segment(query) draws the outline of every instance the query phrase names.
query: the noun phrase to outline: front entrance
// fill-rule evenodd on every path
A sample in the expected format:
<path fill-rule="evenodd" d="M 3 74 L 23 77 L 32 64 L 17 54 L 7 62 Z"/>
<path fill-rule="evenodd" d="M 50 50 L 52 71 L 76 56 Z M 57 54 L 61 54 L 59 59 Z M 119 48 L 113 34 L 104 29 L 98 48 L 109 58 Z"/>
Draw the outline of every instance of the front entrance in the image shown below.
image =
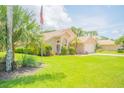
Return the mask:
<path fill-rule="evenodd" d="M 56 48 L 57 53 L 55 54 L 60 55 L 61 51 L 60 41 L 58 39 L 57 43 Z"/>

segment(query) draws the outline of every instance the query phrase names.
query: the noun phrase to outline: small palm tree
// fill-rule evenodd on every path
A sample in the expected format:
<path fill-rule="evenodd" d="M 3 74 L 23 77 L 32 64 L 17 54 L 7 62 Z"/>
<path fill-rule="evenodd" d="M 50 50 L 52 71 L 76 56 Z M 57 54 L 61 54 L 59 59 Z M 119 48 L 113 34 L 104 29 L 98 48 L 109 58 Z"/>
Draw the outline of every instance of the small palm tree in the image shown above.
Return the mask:
<path fill-rule="evenodd" d="M 75 43 L 75 50 L 77 50 L 78 42 L 78 37 L 83 36 L 85 36 L 86 32 L 81 29 L 82 28 L 71 27 L 72 31 L 76 34 Z"/>

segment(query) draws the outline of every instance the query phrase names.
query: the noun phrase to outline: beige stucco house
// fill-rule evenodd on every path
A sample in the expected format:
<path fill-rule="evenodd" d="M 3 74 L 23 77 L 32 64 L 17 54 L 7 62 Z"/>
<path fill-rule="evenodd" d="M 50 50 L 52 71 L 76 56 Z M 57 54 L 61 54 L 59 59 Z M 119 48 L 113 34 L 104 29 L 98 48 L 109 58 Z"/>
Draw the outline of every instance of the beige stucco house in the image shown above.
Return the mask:
<path fill-rule="evenodd" d="M 114 41 L 110 40 L 97 40 L 97 42 L 101 49 L 109 51 L 117 50 L 119 47 L 119 45 L 116 45 Z"/>
<path fill-rule="evenodd" d="M 69 29 L 62 29 L 64 30 L 49 32 L 47 32 L 43 34 L 44 38 L 44 40 L 46 43 L 51 45 L 52 47 L 52 49 L 55 53 L 60 54 L 61 52 L 61 47 L 65 45 L 68 47 L 69 47 L 70 42 L 77 36 Z"/>
<path fill-rule="evenodd" d="M 68 48 L 70 44 L 76 37 L 76 36 L 71 29 L 64 29 L 59 31 L 47 32 L 43 33 L 45 43 L 50 44 L 52 47 L 52 49 L 55 53 L 60 54 L 61 52 L 61 47 L 65 45 L 66 45 Z M 79 37 L 78 40 L 80 41 L 77 46 L 77 53 L 80 54 L 87 53 L 91 53 L 95 52 L 96 43 L 96 39 L 93 37 Z"/>

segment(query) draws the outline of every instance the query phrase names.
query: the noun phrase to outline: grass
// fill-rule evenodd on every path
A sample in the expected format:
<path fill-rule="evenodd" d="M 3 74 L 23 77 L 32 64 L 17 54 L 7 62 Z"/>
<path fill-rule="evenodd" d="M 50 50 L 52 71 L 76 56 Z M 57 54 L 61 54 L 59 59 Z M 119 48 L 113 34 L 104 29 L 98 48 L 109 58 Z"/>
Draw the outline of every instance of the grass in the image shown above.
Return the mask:
<path fill-rule="evenodd" d="M 34 75 L 22 77 L 10 80 L 0 80 L 0 87 L 14 87 L 25 88 L 30 87 L 28 88 L 37 87 L 35 88 L 42 87 L 47 87 L 47 88 L 51 87 L 56 88 L 54 87 L 67 88 L 71 88 L 94 87 L 124 87 L 124 57 L 120 57 L 104 56 L 95 56 L 88 55 L 90 56 L 61 56 L 43 57 L 42 59 L 46 65 L 47 66 L 42 69 L 39 69 Z M 21 58 L 21 54 L 16 54 L 16 60 L 22 59 Z M 31 56 L 37 59 L 39 61 L 41 60 L 40 57 L 36 56 Z M 0 53 L 0 56 L 3 56 L 3 53 Z"/>
<path fill-rule="evenodd" d="M 124 54 L 124 53 L 120 53 L 116 51 L 108 51 L 102 50 L 104 51 L 97 51 L 97 53 L 108 54 Z"/>

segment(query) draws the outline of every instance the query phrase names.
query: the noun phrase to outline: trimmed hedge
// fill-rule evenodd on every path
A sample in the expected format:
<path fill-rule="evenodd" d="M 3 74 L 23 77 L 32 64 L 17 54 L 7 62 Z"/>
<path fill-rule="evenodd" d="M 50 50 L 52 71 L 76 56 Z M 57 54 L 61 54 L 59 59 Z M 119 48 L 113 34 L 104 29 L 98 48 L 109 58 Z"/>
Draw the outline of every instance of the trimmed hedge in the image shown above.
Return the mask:
<path fill-rule="evenodd" d="M 15 51 L 15 53 L 20 53 L 27 54 L 36 55 L 40 56 L 41 54 L 41 49 L 40 48 L 35 50 L 30 48 L 16 48 Z M 54 55 L 56 54 L 52 51 L 52 47 L 49 45 L 44 45 L 43 49 L 42 47 L 43 55 L 45 56 L 49 56 Z"/>
<path fill-rule="evenodd" d="M 16 48 L 15 51 L 15 53 L 19 53 L 30 54 L 34 55 L 34 53 L 31 49 L 21 48 Z"/>

